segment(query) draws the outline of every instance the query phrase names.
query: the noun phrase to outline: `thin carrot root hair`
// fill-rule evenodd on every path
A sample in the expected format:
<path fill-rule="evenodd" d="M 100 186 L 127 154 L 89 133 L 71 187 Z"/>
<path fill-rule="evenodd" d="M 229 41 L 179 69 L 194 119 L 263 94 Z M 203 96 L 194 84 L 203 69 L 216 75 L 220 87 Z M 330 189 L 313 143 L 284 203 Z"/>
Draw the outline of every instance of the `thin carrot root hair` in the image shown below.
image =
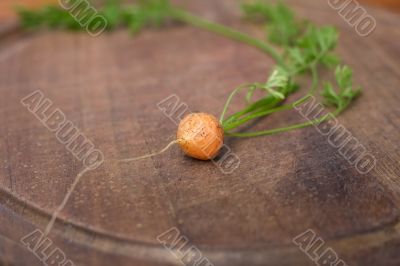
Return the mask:
<path fill-rule="evenodd" d="M 157 152 L 141 156 L 137 157 L 122 159 L 118 160 L 118 161 L 123 162 L 129 162 L 141 160 L 153 157 L 154 156 L 159 155 L 165 152 L 171 147 L 176 144 L 177 144 L 182 140 L 178 139 L 172 141 L 164 147 L 164 148 Z"/>
<path fill-rule="evenodd" d="M 47 225 L 45 229 L 44 233 L 37 243 L 37 245 L 40 245 L 47 237 L 51 231 L 59 214 L 63 209 L 67 203 L 70 197 L 75 189 L 81 178 L 87 171 L 92 170 L 89 168 L 85 168 L 79 172 L 76 176 L 73 183 L 72 184 L 69 188 L 66 195 L 61 203 L 53 213 L 51 219 Z"/>

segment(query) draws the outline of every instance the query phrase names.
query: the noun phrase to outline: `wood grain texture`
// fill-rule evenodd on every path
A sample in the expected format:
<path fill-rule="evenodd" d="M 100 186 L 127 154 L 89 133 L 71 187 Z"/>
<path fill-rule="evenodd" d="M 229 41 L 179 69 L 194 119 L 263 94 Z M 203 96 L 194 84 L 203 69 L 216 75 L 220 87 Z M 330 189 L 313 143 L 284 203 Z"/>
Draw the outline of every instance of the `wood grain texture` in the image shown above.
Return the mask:
<path fill-rule="evenodd" d="M 324 1 L 292 1 L 291 5 L 302 15 L 320 23 L 336 25 L 342 31 L 339 52 L 354 69 L 356 80 L 365 89 L 362 96 L 339 120 L 377 159 L 377 166 L 368 175 L 360 175 L 314 127 L 262 138 L 228 140 L 228 144 L 241 159 L 240 167 L 230 175 L 223 175 L 214 164 L 188 159 L 175 147 L 157 158 L 126 164 L 117 163 L 113 159 L 142 155 L 157 150 L 173 139 L 177 127 L 155 105 L 173 92 L 194 111 L 205 111 L 218 115 L 227 96 L 236 85 L 251 81 L 263 81 L 273 62 L 265 55 L 251 48 L 191 27 L 179 26 L 160 31 L 147 31 L 134 38 L 123 30 L 93 38 L 84 33 L 46 32 L 3 36 L 0 45 L 0 118 L 2 123 L 0 145 L 0 265 L 41 265 L 40 261 L 19 242 L 22 237 L 37 228 L 43 230 L 83 165 L 19 102 L 24 96 L 39 89 L 105 154 L 105 161 L 101 167 L 85 174 L 53 228 L 49 238 L 77 265 L 180 265 L 178 260 L 160 245 L 156 239 L 159 234 L 175 226 L 217 266 L 252 265 L 315 265 L 312 261 L 292 243 L 292 238 L 308 229 L 314 230 L 348 265 L 377 266 L 400 266 L 400 212 L 399 89 L 400 74 L 399 17 L 380 10 L 368 9 L 378 22 L 377 30 L 369 37 L 361 38 Z M 262 37 L 264 32 L 239 20 L 237 6 L 231 1 L 209 1 L 191 2 L 189 6 L 196 13 Z M 273 127 L 303 119 L 294 111 L 261 120 L 253 129 Z"/>

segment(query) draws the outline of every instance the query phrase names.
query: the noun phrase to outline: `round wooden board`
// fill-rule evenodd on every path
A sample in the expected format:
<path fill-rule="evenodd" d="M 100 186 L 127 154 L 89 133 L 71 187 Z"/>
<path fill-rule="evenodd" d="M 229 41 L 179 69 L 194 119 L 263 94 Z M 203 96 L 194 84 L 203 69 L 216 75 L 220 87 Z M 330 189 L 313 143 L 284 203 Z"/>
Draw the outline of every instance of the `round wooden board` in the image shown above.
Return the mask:
<path fill-rule="evenodd" d="M 382 11 L 367 9 L 377 20 L 377 29 L 369 37 L 359 37 L 326 2 L 291 1 L 293 7 L 302 15 L 320 23 L 337 25 L 342 33 L 338 51 L 354 69 L 356 81 L 364 88 L 364 93 L 338 121 L 377 159 L 375 168 L 367 174 L 360 174 L 314 127 L 273 136 L 250 139 L 228 139 L 227 144 L 240 159 L 240 167 L 230 174 L 223 174 L 215 164 L 188 159 L 176 147 L 157 157 L 137 162 L 119 163 L 115 159 L 137 156 L 158 150 L 174 138 L 176 125 L 159 110 L 157 103 L 174 93 L 193 111 L 204 111 L 218 115 L 229 92 L 238 84 L 264 80 L 273 63 L 267 56 L 251 48 L 191 27 L 179 26 L 157 31 L 148 31 L 133 37 L 123 30 L 93 38 L 84 33 L 52 32 L 28 33 L 7 31 L 1 35 L 0 48 L 1 135 L 0 148 L 0 265 L 42 265 L 41 261 L 22 244 L 21 238 L 37 229 L 44 230 L 52 215 L 83 166 L 21 102 L 26 95 L 39 90 L 105 155 L 105 161 L 100 167 L 84 175 L 56 221 L 48 238 L 76 265 L 180 265 L 180 261 L 159 243 L 156 237 L 174 226 L 216 266 L 230 265 L 315 265 L 292 241 L 294 237 L 310 229 L 326 242 L 323 249 L 331 246 L 347 265 L 400 265 L 400 228 L 399 217 L 400 195 L 399 139 L 400 95 L 398 87 L 400 77 L 399 16 Z M 210 1 L 191 2 L 190 8 L 207 17 L 263 37 L 263 32 L 240 21 L 236 5 L 231 1 Z M 259 121 L 252 129 L 270 128 L 304 119 L 297 112 L 288 112 Z M 239 109 L 242 102 L 238 101 L 233 104 Z"/>

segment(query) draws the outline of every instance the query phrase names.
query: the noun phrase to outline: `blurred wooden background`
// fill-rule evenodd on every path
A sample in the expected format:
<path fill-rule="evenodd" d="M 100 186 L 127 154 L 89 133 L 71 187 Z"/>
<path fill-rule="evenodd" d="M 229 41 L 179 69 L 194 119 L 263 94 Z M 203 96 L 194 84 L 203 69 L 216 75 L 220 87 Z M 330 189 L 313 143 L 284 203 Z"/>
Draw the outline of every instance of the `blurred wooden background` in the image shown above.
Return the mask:
<path fill-rule="evenodd" d="M 56 0 L 0 0 L 0 19 L 4 20 L 5 19 L 12 18 L 15 16 L 14 7 L 18 5 L 22 5 L 27 6 L 36 7 L 46 3 L 52 2 L 56 2 Z M 380 6 L 390 10 L 400 12 L 400 0 L 358 0 L 360 3 L 365 4 Z"/>
<path fill-rule="evenodd" d="M 400 1 L 398 0 L 359 0 L 360 3 L 370 4 L 372 5 L 384 7 L 388 9 L 396 10 L 398 13 L 400 10 Z"/>

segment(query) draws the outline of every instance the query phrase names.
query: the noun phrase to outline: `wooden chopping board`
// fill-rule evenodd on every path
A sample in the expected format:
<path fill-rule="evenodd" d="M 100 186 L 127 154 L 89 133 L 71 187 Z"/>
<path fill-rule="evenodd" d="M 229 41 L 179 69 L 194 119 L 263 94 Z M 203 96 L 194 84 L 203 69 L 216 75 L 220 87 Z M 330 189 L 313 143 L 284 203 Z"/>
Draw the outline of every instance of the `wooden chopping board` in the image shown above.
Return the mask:
<path fill-rule="evenodd" d="M 147 31 L 133 38 L 123 30 L 93 38 L 84 33 L 52 32 L 29 33 L 5 29 L 0 39 L 0 118 L 2 123 L 0 145 L 0 265 L 42 265 L 41 261 L 21 243 L 20 239 L 36 229 L 44 230 L 53 212 L 61 202 L 82 165 L 19 101 L 34 90 L 41 90 L 105 155 L 105 162 L 98 168 L 85 174 L 56 221 L 48 238 L 76 265 L 181 265 L 179 260 L 157 241 L 157 236 L 174 226 L 216 266 L 231 265 L 315 265 L 291 240 L 310 228 L 349 265 L 400 265 L 400 215 L 399 87 L 400 75 L 399 16 L 383 11 L 367 9 L 377 20 L 377 29 L 369 37 L 359 37 L 325 1 L 290 2 L 299 14 L 319 23 L 336 25 L 342 31 L 339 50 L 346 63 L 354 68 L 356 81 L 364 88 L 364 94 L 338 119 L 377 159 L 376 167 L 366 175 L 359 174 L 314 127 L 262 138 L 228 140 L 229 145 L 241 160 L 240 167 L 231 174 L 224 175 L 211 163 L 187 159 L 176 147 L 153 159 L 125 164 L 117 163 L 112 159 L 145 154 L 159 149 L 174 138 L 176 127 L 157 107 L 157 102 L 174 93 L 194 111 L 205 111 L 218 115 L 227 96 L 233 87 L 246 82 L 264 80 L 273 62 L 257 50 L 191 27 L 179 26 L 160 31 Z M 192 2 L 189 6 L 191 10 L 206 17 L 262 37 L 264 32 L 240 21 L 237 8 L 233 1 L 209 1 Z M 295 111 L 261 120 L 253 129 L 270 128 L 303 119 Z"/>

